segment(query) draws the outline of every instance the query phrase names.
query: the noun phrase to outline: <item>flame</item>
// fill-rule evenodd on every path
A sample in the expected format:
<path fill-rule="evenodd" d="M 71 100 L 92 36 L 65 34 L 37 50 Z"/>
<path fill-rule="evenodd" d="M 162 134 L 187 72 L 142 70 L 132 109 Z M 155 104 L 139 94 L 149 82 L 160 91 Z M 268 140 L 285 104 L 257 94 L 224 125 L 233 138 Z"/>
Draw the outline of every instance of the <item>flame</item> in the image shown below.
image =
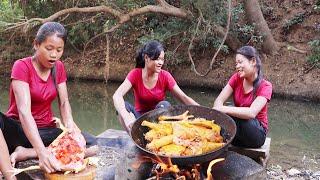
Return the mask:
<path fill-rule="evenodd" d="M 155 173 L 155 176 L 159 178 L 161 176 L 165 174 L 172 173 L 176 176 L 177 179 L 185 177 L 190 177 L 194 179 L 199 179 L 200 177 L 200 164 L 195 164 L 191 167 L 191 171 L 189 168 L 180 170 L 178 166 L 173 164 L 170 157 L 164 158 L 162 158 L 158 156 L 148 157 L 150 156 L 139 156 L 137 161 L 133 162 L 131 165 L 134 169 L 138 169 L 142 163 L 147 162 L 157 163 L 156 164 L 155 169 L 153 169 L 153 173 Z M 207 171 L 207 176 L 206 180 L 213 180 L 213 175 L 211 174 L 212 166 L 217 163 L 225 160 L 224 158 L 220 158 L 218 159 L 212 160 L 209 164 Z"/>
<path fill-rule="evenodd" d="M 216 163 L 221 161 L 226 160 L 224 158 L 220 158 L 218 159 L 212 160 L 209 164 L 207 171 L 207 180 L 213 180 L 213 177 L 211 173 L 212 166 Z"/>

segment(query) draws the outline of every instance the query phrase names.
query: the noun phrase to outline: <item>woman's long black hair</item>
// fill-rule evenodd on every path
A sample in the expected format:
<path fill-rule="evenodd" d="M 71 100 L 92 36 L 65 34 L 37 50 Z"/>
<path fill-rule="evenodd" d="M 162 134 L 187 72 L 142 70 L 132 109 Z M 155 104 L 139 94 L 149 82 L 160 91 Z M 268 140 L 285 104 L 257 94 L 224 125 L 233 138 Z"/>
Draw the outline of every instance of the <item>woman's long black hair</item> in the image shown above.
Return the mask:
<path fill-rule="evenodd" d="M 136 59 L 136 68 L 144 68 L 145 66 L 145 62 L 144 55 L 146 55 L 152 60 L 157 60 L 159 57 L 161 53 L 161 51 L 164 51 L 163 45 L 159 42 L 154 40 L 148 42 L 137 52 Z"/>
<path fill-rule="evenodd" d="M 258 71 L 258 75 L 256 79 L 254 80 L 253 85 L 253 97 L 255 100 L 256 94 L 256 92 L 261 82 L 263 77 L 262 70 L 262 65 L 260 57 L 258 52 L 254 47 L 250 46 L 243 46 L 237 50 L 236 54 L 240 54 L 244 56 L 250 61 L 254 59 L 256 60 L 256 67 Z"/>

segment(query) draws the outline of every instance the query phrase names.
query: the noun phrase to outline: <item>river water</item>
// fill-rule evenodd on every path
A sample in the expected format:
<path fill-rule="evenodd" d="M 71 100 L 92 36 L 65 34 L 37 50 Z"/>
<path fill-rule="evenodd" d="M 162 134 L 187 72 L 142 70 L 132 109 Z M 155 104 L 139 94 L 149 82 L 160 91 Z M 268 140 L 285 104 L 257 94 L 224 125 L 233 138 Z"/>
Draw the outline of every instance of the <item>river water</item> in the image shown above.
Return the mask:
<path fill-rule="evenodd" d="M 320 171 L 320 147 L 319 143 L 320 137 L 320 102 L 310 102 L 294 101 L 290 100 L 273 98 L 269 105 L 269 127 L 270 131 L 268 136 L 272 138 L 271 145 L 269 165 L 279 165 L 286 169 L 290 168 L 309 169 L 316 171 Z M 110 83 L 106 84 L 102 82 L 76 81 L 68 81 L 68 90 L 74 119 L 81 129 L 91 133 L 97 135 L 110 128 L 117 129 L 122 129 L 116 118 L 116 115 L 112 100 L 113 93 L 120 84 L 118 83 Z M 209 89 L 191 89 L 186 86 L 181 88 L 191 97 L 204 106 L 212 107 L 214 100 L 219 93 Z M 6 112 L 8 105 L 9 79 L 1 78 L 0 87 L 0 108 L 1 112 Z M 57 102 L 53 105 L 54 112 L 58 116 Z M 174 104 L 178 103 L 169 95 L 168 100 Z M 124 98 L 132 102 L 132 95 L 131 94 Z"/>

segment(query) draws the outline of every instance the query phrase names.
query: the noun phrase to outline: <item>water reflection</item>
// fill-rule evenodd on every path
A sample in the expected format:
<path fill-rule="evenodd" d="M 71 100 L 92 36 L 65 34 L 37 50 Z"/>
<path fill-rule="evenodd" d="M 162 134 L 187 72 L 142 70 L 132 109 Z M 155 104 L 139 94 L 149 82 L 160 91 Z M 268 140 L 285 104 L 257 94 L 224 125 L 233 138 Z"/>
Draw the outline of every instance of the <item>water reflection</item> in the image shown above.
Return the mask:
<path fill-rule="evenodd" d="M 320 112 L 319 103 L 309 102 L 301 102 L 279 99 L 272 99 L 269 108 L 269 119 L 270 131 L 268 136 L 272 138 L 271 147 L 271 159 L 269 164 L 279 164 L 285 168 L 293 167 L 302 168 L 320 169 L 320 148 L 319 144 L 320 134 Z M 116 83 L 110 83 L 106 84 L 102 82 L 93 82 L 73 81 L 68 83 L 68 88 L 74 119 L 80 127 L 80 128 L 93 134 L 97 135 L 107 129 L 122 129 L 116 118 L 116 115 L 112 100 L 113 93 L 120 84 Z M 214 100 L 218 93 L 208 89 L 190 89 L 182 86 L 184 91 L 202 105 L 212 107 Z M 0 109 L 3 113 L 7 110 L 8 104 L 9 80 L 3 80 L 0 85 Z M 175 100 L 169 95 L 168 100 L 176 104 Z M 57 103 L 53 107 L 54 111 L 58 114 Z M 130 94 L 125 100 L 133 101 Z"/>

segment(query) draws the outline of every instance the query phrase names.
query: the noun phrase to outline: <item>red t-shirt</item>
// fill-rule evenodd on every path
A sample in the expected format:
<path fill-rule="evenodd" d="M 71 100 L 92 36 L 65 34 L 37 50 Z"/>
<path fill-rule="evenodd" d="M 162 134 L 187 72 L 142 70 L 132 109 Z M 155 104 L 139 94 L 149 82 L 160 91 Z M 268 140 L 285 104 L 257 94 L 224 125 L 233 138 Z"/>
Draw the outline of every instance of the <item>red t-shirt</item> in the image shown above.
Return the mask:
<path fill-rule="evenodd" d="M 250 107 L 253 101 L 254 96 L 252 91 L 251 91 L 246 94 L 245 94 L 243 86 L 243 82 L 244 78 L 240 78 L 239 74 L 235 73 L 230 79 L 228 83 L 231 86 L 233 90 L 233 100 L 236 107 Z M 268 81 L 264 79 L 263 79 L 260 84 L 256 91 L 256 97 L 261 96 L 266 98 L 268 102 L 270 101 L 272 93 L 272 84 Z M 256 118 L 257 119 L 261 122 L 262 126 L 267 130 L 268 130 L 268 121 L 267 108 L 267 104 L 266 104 L 257 115 Z"/>
<path fill-rule="evenodd" d="M 29 83 L 31 102 L 31 111 L 32 115 L 35 120 L 37 127 L 54 127 L 55 123 L 52 121 L 53 113 L 51 108 L 51 104 L 56 97 L 57 93 L 55 85 L 52 78 L 51 73 L 46 81 L 42 80 L 38 75 L 32 63 L 32 57 L 28 57 L 16 61 L 13 66 L 11 75 L 11 79 L 23 81 Z M 19 116 L 16 102 L 13 90 L 11 84 L 10 89 L 10 103 L 9 108 L 6 114 L 9 117 L 19 120 Z M 56 61 L 56 83 L 59 84 L 67 81 L 65 69 L 63 63 L 60 61 Z"/>
<path fill-rule="evenodd" d="M 158 79 L 156 84 L 154 88 L 150 89 L 146 88 L 143 83 L 142 76 L 142 69 L 140 68 L 136 68 L 132 70 L 131 70 L 127 76 L 126 78 L 131 82 L 133 88 L 135 100 L 135 110 L 142 114 L 149 111 L 154 109 L 157 104 L 165 99 L 165 95 L 166 91 L 167 90 L 171 91 L 176 83 L 176 82 L 170 73 L 164 70 L 161 70 L 158 76 Z"/>

